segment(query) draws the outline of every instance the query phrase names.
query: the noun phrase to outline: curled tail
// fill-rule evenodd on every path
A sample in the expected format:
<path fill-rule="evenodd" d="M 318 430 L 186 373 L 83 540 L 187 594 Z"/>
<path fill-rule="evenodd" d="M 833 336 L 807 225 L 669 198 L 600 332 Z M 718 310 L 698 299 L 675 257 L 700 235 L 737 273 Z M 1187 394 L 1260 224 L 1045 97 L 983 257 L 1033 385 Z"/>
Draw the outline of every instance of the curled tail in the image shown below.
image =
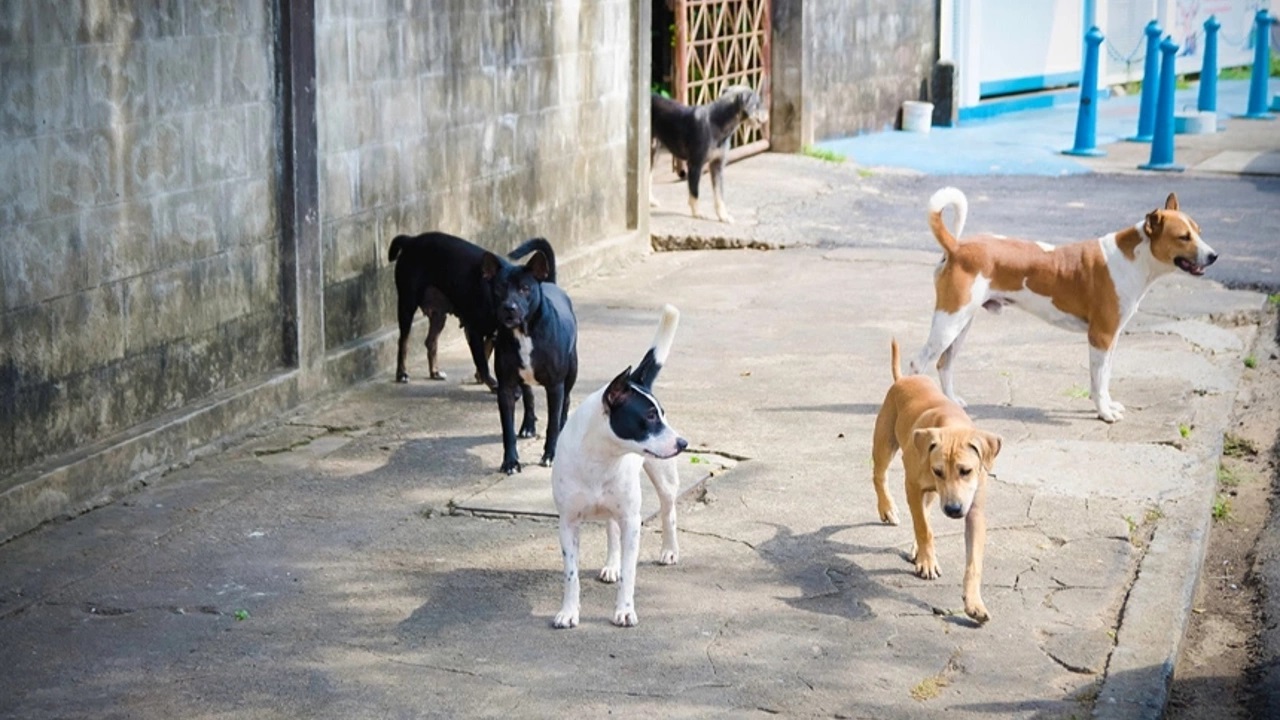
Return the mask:
<path fill-rule="evenodd" d="M 958 237 L 962 235 L 967 216 L 968 208 L 967 198 L 962 191 L 953 187 L 944 187 L 933 194 L 929 201 L 928 208 L 928 217 L 929 225 L 936 239 L 948 255 L 954 254 L 958 247 Z M 948 230 L 942 216 L 943 211 L 949 206 L 955 207 L 956 226 L 954 235 Z"/>
<path fill-rule="evenodd" d="M 390 242 L 389 253 L 389 261 L 393 262 L 396 261 L 402 250 L 403 242 L 409 239 L 408 236 L 402 235 L 398 235 Z"/>
<path fill-rule="evenodd" d="M 892 375 L 895 382 L 901 378 L 900 359 L 900 353 L 896 338 L 891 340 Z"/>
<path fill-rule="evenodd" d="M 556 263 L 554 250 L 548 240 L 540 237 L 527 240 L 509 253 L 508 258 L 515 260 L 536 251 L 542 253 L 547 260 L 549 272 L 546 282 L 556 283 Z"/>
<path fill-rule="evenodd" d="M 651 346 L 640 363 L 631 374 L 630 378 L 632 382 L 645 388 L 650 388 L 668 357 L 679 322 L 680 312 L 672 305 L 668 304 L 664 306 L 657 331 Z"/>

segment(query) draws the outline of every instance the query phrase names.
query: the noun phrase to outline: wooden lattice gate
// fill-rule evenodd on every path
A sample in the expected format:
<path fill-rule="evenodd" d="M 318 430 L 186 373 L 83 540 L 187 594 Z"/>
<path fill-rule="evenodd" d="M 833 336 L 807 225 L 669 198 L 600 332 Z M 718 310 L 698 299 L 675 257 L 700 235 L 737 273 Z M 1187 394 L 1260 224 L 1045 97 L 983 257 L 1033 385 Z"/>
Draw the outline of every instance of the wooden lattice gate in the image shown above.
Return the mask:
<path fill-rule="evenodd" d="M 729 85 L 747 85 L 758 92 L 769 108 L 770 45 L 771 25 L 770 0 L 674 0 L 675 27 L 674 98 L 688 105 L 699 105 L 714 101 Z M 768 124 L 756 129 L 741 127 L 735 135 L 731 157 L 736 158 L 766 150 L 769 146 Z"/>

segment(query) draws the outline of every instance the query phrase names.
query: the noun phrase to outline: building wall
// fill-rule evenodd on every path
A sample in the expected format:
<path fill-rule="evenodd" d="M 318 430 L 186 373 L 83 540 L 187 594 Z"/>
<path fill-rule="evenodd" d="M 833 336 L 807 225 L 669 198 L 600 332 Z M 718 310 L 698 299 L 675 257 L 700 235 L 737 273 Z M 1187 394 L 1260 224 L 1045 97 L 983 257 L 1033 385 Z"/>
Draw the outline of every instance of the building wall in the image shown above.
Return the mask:
<path fill-rule="evenodd" d="M 361 3 L 330 0 L 317 6 L 317 78 L 326 345 L 333 349 L 393 322 L 395 295 L 386 249 L 395 234 L 444 230 L 501 252 L 536 234 L 549 238 L 562 258 L 589 243 L 627 232 L 628 119 L 631 112 L 631 32 L 633 7 L 629 0 L 424 0 L 413 3 Z"/>
<path fill-rule="evenodd" d="M 806 90 L 812 103 L 814 139 L 819 140 L 881 130 L 893 126 L 902 101 L 923 99 L 921 85 L 929 80 L 936 55 L 936 0 L 804 0 L 806 4 L 807 49 L 810 54 L 807 63 Z"/>
<path fill-rule="evenodd" d="M 279 366 L 281 354 L 277 251 L 279 226 L 274 200 L 275 145 L 270 21 L 261 0 L 202 0 L 111 4 L 9 0 L 0 19 L 0 494 L 22 478 L 14 471 L 45 457 L 78 449 Z"/>

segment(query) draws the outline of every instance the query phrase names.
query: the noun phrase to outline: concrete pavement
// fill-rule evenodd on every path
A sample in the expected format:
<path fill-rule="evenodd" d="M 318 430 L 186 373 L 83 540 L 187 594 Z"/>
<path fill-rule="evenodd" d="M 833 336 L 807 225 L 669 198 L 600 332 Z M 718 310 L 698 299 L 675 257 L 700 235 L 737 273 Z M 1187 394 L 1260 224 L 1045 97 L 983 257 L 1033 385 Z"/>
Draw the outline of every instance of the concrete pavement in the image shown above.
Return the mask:
<path fill-rule="evenodd" d="M 91 514 L 41 528 L 0 547 L 0 662 L 6 669 L 0 717 L 293 718 L 652 716 L 693 717 L 987 718 L 1158 717 L 1200 565 L 1224 429 L 1266 297 L 1179 275 L 1158 282 L 1119 345 L 1112 393 L 1130 409 L 1124 422 L 1108 426 L 1092 416 L 1084 339 L 1013 311 L 979 320 L 958 366 L 957 383 L 978 423 L 1006 438 L 989 495 L 985 598 L 994 619 L 977 628 L 961 612 L 962 525 L 936 516 L 943 578 L 927 582 L 910 574 L 911 526 L 887 527 L 876 520 L 869 462 L 871 426 L 890 379 L 888 345 L 893 336 L 911 353 L 926 336 L 937 251 L 929 247 L 921 209 L 932 187 L 907 198 L 892 172 L 765 155 L 729 169 L 736 226 L 687 219 L 681 186 L 659 183 L 653 233 L 675 247 L 754 245 L 787 249 L 731 252 L 696 250 L 653 254 L 569 288 L 581 321 L 579 400 L 643 354 L 664 301 L 683 309 L 681 328 L 657 389 L 671 420 L 694 445 L 681 464 L 690 490 L 681 505 L 681 564 L 657 567 L 658 529 L 650 527 L 642 539 L 637 629 L 610 626 L 613 587 L 584 582 L 581 628 L 565 632 L 549 628 L 560 598 L 560 561 L 554 521 L 547 516 L 550 470 L 533 466 L 511 479 L 497 473 L 502 451 L 494 401 L 468 378 L 466 350 L 455 327 L 441 345 L 448 382 L 425 381 L 425 353 L 415 346 L 409 386 L 385 376 L 311 407 Z M 1056 187 L 1001 200 L 1026 215 L 1048 206 Z M 866 207 L 897 202 L 914 209 L 900 221 L 867 222 Z M 586 569 L 604 560 L 603 530 L 582 537 Z M 902 504 L 901 464 L 894 463 L 889 484 Z M 539 440 L 520 444 L 525 460 L 537 457 Z M 1104 227 L 1131 221 L 1110 212 Z"/>

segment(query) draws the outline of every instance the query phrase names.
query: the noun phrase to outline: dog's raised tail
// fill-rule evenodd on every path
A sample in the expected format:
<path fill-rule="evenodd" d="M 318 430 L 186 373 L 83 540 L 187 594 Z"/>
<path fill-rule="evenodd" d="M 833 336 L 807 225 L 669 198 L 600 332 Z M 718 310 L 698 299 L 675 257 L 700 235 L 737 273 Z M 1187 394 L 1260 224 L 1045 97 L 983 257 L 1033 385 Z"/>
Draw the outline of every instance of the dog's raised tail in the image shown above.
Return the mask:
<path fill-rule="evenodd" d="M 651 346 L 640 363 L 631 374 L 631 381 L 645 388 L 651 387 L 669 354 L 679 322 L 680 312 L 672 305 L 668 304 L 664 306 L 658 328 Z"/>
<path fill-rule="evenodd" d="M 542 252 L 548 263 L 549 272 L 547 282 L 556 284 L 556 260 L 554 250 L 548 240 L 542 237 L 535 237 L 524 242 L 508 254 L 509 259 L 516 260 L 535 251 Z"/>
<path fill-rule="evenodd" d="M 391 242 L 389 248 L 389 261 L 394 262 L 396 261 L 402 249 L 402 246 L 405 241 L 409 239 L 408 236 L 402 235 L 397 235 Z"/>
<path fill-rule="evenodd" d="M 948 186 L 941 189 L 934 193 L 928 203 L 928 217 L 929 225 L 936 239 L 948 255 L 953 254 L 957 249 L 959 244 L 957 238 L 962 235 L 967 217 L 968 206 L 967 199 L 963 192 L 956 188 Z M 954 235 L 947 227 L 942 216 L 944 210 L 949 206 L 954 208 L 956 219 Z"/>
<path fill-rule="evenodd" d="M 900 359 L 900 350 L 895 337 L 891 341 L 892 375 L 895 382 L 901 378 Z"/>

